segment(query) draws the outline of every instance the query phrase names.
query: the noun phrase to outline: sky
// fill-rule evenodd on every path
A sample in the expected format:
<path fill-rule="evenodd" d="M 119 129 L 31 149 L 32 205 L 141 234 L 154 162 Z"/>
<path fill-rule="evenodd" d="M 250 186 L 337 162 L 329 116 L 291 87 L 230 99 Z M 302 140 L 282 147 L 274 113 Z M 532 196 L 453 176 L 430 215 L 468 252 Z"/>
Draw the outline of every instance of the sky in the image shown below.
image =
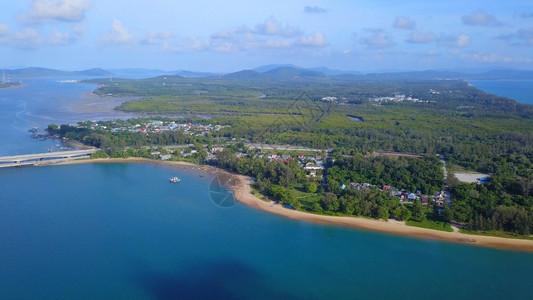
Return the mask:
<path fill-rule="evenodd" d="M 230 72 L 271 64 L 292 64 L 303 67 L 328 67 L 332 69 L 372 72 L 376 71 L 437 70 L 483 70 L 507 68 L 533 70 L 533 1 L 529 0 L 455 0 L 439 1 L 417 0 L 331 0 L 327 1 L 281 0 L 258 1 L 252 0 L 208 0 L 187 1 L 165 0 L 0 0 L 0 68 L 43 67 L 70 70 L 77 70 L 98 67 L 106 69 L 129 68 Z"/>

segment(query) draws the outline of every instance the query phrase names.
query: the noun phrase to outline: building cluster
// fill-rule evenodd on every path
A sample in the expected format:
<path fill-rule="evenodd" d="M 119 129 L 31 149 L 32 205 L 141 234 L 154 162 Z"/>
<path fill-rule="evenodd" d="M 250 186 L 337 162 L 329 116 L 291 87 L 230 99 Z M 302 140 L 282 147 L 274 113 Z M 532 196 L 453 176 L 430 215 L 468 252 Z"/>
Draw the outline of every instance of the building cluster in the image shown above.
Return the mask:
<path fill-rule="evenodd" d="M 325 96 L 327 97 L 323 97 L 322 100 L 322 101 L 329 102 L 335 102 L 337 101 L 337 97 L 329 96 Z"/>
<path fill-rule="evenodd" d="M 418 102 L 428 102 L 411 96 L 407 96 L 403 94 L 395 94 L 394 96 L 390 97 L 391 96 L 383 97 L 378 97 L 370 98 L 370 100 L 377 103 L 384 102 L 401 102 L 405 101 Z"/>
<path fill-rule="evenodd" d="M 390 186 L 381 186 L 383 187 L 378 187 L 380 191 L 390 193 L 390 195 L 395 197 L 399 199 L 400 203 L 405 204 L 412 203 L 417 200 L 421 201 L 423 205 L 427 205 L 431 201 L 436 205 L 440 207 L 444 207 L 445 195 L 444 191 L 437 192 L 433 195 L 422 194 L 421 191 L 411 192 L 404 190 L 400 190 L 394 187 Z M 347 186 L 343 184 L 339 187 L 342 189 L 346 189 L 367 190 L 376 186 L 374 185 L 366 183 L 351 182 Z"/>
<path fill-rule="evenodd" d="M 89 125 L 81 124 L 76 125 L 81 128 L 89 128 L 95 130 L 102 130 L 110 132 L 125 132 L 123 131 L 132 132 L 157 133 L 167 131 L 177 131 L 192 136 L 206 136 L 210 132 L 217 132 L 226 127 L 230 127 L 230 125 L 217 125 L 207 124 L 209 125 L 186 123 L 177 123 L 174 121 L 154 121 L 146 123 L 127 125 L 119 123 L 113 122 L 114 125 L 110 126 L 102 125 L 97 122 L 93 122 Z"/>
<path fill-rule="evenodd" d="M 324 169 L 325 169 L 324 162 L 321 155 L 307 156 L 299 153 L 296 157 L 292 157 L 292 155 L 286 154 L 280 155 L 273 153 L 275 154 L 261 154 L 257 156 L 260 158 L 266 157 L 268 161 L 281 161 L 286 162 L 289 160 L 297 159 L 298 163 L 299 169 L 302 169 L 306 171 L 308 177 L 321 177 Z"/>

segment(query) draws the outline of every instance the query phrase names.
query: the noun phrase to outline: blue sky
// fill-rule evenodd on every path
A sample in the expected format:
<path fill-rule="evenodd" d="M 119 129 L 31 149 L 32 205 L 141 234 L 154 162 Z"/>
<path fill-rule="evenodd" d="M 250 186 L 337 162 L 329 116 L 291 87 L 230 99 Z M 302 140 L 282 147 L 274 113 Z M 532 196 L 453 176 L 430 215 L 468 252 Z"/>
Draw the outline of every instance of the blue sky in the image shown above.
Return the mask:
<path fill-rule="evenodd" d="M 63 69 L 104 68 L 146 68 L 225 72 L 248 69 L 267 64 L 290 63 L 304 67 L 326 66 L 334 69 L 364 71 L 446 69 L 464 68 L 483 69 L 502 68 L 533 69 L 533 4 L 532 0 L 491 1 L 469 1 L 459 0 L 437 1 L 418 0 L 396 1 L 381 0 L 279 1 L 226 0 L 222 1 L 124 0 L 0 0 L 0 68 L 37 66 Z"/>

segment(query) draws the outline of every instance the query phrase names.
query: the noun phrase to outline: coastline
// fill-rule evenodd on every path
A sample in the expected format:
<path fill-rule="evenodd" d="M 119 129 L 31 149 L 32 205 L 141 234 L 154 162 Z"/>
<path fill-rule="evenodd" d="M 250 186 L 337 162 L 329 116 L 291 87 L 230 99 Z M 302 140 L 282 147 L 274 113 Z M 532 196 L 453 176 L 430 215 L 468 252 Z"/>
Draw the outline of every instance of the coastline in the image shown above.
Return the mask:
<path fill-rule="evenodd" d="M 280 205 L 263 201 L 252 194 L 250 185 L 252 178 L 242 175 L 230 173 L 224 170 L 209 166 L 198 165 L 193 163 L 177 161 L 159 161 L 143 158 L 137 158 L 117 159 L 107 158 L 105 159 L 99 159 L 77 160 L 55 164 L 56 165 L 67 165 L 93 163 L 148 163 L 175 166 L 179 166 L 188 169 L 207 172 L 212 174 L 221 173 L 225 173 L 230 175 L 237 179 L 237 183 L 232 186 L 236 200 L 252 208 L 257 209 L 292 219 L 314 223 L 318 224 L 340 226 L 417 238 L 449 242 L 467 245 L 519 251 L 533 252 L 533 240 L 517 239 L 467 234 L 456 232 L 447 232 L 423 228 L 408 226 L 403 222 L 392 220 L 386 221 L 369 219 L 358 217 L 329 216 L 313 214 L 289 209 L 285 208 Z"/>

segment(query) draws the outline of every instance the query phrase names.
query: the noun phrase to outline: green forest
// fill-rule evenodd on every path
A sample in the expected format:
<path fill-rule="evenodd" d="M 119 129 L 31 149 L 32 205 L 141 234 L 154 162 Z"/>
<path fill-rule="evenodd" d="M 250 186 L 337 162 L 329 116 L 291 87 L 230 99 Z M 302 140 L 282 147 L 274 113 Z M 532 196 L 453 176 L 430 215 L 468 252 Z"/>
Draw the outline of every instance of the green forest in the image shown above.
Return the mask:
<path fill-rule="evenodd" d="M 154 134 L 135 132 L 110 132 L 78 126 L 51 127 L 50 131 L 103 149 L 110 156 L 134 155 L 144 147 L 191 144 L 208 145 L 229 145 L 241 142 L 296 145 L 331 151 L 325 182 L 305 176 L 297 162 L 271 162 L 246 149 L 243 145 L 226 147 L 227 151 L 217 153 L 219 167 L 256 177 L 256 189 L 263 194 L 299 209 L 318 213 L 342 215 L 358 215 L 376 218 L 442 222 L 454 221 L 473 230 L 528 235 L 533 232 L 533 113 L 533 107 L 480 91 L 461 80 L 414 80 L 395 78 L 336 77 L 258 78 L 242 74 L 209 78 L 188 78 L 169 76 L 138 80 L 92 80 L 101 86 L 95 92 L 105 97 L 122 96 L 137 96 L 141 99 L 124 103 L 116 109 L 127 111 L 166 115 L 182 115 L 180 122 L 229 125 L 225 129 L 202 136 L 185 135 L 181 132 L 167 131 Z M 439 207 L 430 202 L 422 206 L 418 201 L 404 205 L 388 193 L 378 190 L 385 185 L 405 190 L 431 195 L 449 186 L 452 194 L 452 206 Z M 440 159 L 467 170 L 487 173 L 492 175 L 486 184 L 461 184 L 452 174 L 445 180 Z M 424 158 L 394 158 L 374 156 L 373 152 L 389 152 L 418 154 Z M 376 187 L 362 190 L 338 188 L 352 182 L 367 183 Z M 418 101 L 375 101 L 379 97 L 393 97 L 400 94 L 406 95 Z M 247 155 L 236 159 L 235 152 L 241 152 Z M 317 187 L 316 192 L 308 188 L 311 183 Z M 198 154 L 197 161 L 202 162 L 204 156 Z M 348 116 L 356 116 L 361 119 L 355 121 Z M 131 123 L 143 123 L 134 119 Z"/>

